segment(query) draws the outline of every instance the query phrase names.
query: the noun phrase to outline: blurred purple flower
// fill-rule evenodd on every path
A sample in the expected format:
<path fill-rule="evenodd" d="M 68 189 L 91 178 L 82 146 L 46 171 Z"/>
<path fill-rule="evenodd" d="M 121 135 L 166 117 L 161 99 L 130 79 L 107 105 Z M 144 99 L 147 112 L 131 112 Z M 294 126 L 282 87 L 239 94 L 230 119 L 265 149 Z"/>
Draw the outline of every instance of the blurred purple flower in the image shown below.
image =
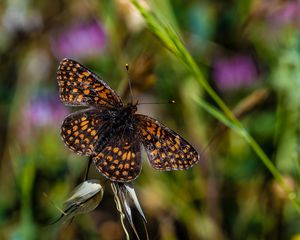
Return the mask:
<path fill-rule="evenodd" d="M 244 55 L 238 55 L 233 57 L 221 57 L 216 59 L 214 63 L 213 70 L 213 77 L 215 81 L 218 88 L 222 90 L 226 90 L 237 89 L 242 87 L 246 87 L 256 82 L 258 75 L 258 70 L 252 58 L 248 56 Z"/>
<path fill-rule="evenodd" d="M 82 23 L 78 24 L 64 30 L 59 34 L 53 37 L 51 44 L 53 53 L 58 59 L 66 57 L 73 58 L 77 58 L 97 55 L 102 52 L 105 47 L 106 39 L 106 35 L 102 26 L 98 22 L 94 21 L 88 21 L 90 22 Z"/>
<path fill-rule="evenodd" d="M 300 5 L 299 1 L 289 1 L 285 3 L 280 7 L 280 8 L 273 12 L 272 13 L 268 18 L 268 22 L 270 26 L 277 28 L 278 27 L 287 25 L 291 24 L 296 26 L 296 25 L 300 26 Z"/>
<path fill-rule="evenodd" d="M 24 120 L 30 127 L 35 128 L 41 127 L 50 126 L 56 127 L 60 125 L 62 121 L 67 114 L 68 113 L 59 100 L 57 95 L 54 96 L 42 95 L 34 98 L 30 101 L 28 103 L 25 107 L 23 111 Z"/>

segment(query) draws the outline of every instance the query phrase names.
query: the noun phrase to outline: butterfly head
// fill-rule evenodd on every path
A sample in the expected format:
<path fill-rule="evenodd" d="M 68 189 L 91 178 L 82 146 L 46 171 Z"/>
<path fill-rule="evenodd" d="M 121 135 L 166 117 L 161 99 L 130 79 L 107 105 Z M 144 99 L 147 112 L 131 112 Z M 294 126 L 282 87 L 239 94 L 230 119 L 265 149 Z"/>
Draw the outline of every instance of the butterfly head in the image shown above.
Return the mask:
<path fill-rule="evenodd" d="M 125 109 L 129 112 L 133 114 L 134 113 L 138 110 L 137 109 L 138 102 L 134 103 L 136 104 L 132 103 L 127 103 L 127 106 L 126 104 Z"/>

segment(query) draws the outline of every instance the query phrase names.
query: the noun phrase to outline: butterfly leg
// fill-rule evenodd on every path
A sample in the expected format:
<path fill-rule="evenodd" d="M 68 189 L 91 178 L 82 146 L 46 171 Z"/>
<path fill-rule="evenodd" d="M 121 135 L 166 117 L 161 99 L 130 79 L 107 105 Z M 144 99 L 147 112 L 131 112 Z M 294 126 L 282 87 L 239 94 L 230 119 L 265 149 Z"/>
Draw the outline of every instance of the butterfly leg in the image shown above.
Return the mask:
<path fill-rule="evenodd" d="M 86 181 L 88 178 L 89 171 L 91 164 L 93 160 L 93 158 L 91 157 L 89 157 L 88 163 L 86 171 L 84 180 Z"/>

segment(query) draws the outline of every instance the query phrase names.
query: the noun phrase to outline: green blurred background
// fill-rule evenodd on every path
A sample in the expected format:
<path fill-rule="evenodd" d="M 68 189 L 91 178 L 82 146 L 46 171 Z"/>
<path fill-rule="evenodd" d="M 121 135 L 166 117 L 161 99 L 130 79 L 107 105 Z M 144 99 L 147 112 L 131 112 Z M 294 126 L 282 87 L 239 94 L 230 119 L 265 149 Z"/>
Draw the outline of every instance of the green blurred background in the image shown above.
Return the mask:
<path fill-rule="evenodd" d="M 144 155 L 142 175 L 135 181 L 135 188 L 147 219 L 150 239 L 291 239 L 300 240 L 300 214 L 268 170 L 242 137 L 222 125 L 195 102 L 192 95 L 210 103 L 214 103 L 180 61 L 172 55 L 149 29 L 136 8 L 127 0 L 104 1 L 88 0 L 38 0 L 1 0 L 0 5 L 0 208 L 0 239 L 125 239 L 109 184 L 105 188 L 104 198 L 96 210 L 89 214 L 77 216 L 70 225 L 46 225 L 61 214 L 50 201 L 61 206 L 71 190 L 83 180 L 87 159 L 72 153 L 65 147 L 60 138 L 60 126 L 65 116 L 73 110 L 64 106 L 59 99 L 56 77 L 56 70 L 61 59 L 67 57 L 78 61 L 103 77 L 125 100 L 129 98 L 125 65 L 129 63 L 134 96 L 140 102 L 166 102 L 172 99 L 177 100 L 175 105 L 141 105 L 138 111 L 156 118 L 188 139 L 202 155 L 198 165 L 187 171 L 169 172 L 158 172 L 151 168 Z M 149 1 L 140 1 L 146 9 L 154 12 L 163 22 L 172 26 L 180 36 L 209 83 L 239 119 L 279 170 L 288 186 L 297 193 L 300 177 L 299 159 L 300 149 L 300 4 L 298 0 L 200 1 Z M 90 177 L 104 180 L 101 174 L 91 167 Z"/>

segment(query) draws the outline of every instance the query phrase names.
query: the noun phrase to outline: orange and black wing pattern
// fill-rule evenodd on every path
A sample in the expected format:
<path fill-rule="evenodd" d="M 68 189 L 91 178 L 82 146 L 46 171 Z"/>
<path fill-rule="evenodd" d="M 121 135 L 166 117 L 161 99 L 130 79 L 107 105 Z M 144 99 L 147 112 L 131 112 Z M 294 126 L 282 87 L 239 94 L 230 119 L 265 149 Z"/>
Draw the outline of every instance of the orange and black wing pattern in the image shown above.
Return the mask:
<path fill-rule="evenodd" d="M 106 125 L 101 116 L 101 111 L 98 109 L 85 109 L 71 114 L 64 119 L 61 129 L 61 135 L 65 145 L 73 151 L 78 154 L 89 156 L 93 154 L 96 150 L 96 145 L 97 145 L 102 133 L 103 133 L 103 129 Z"/>
<path fill-rule="evenodd" d="M 98 76 L 94 73 L 77 62 L 73 60 L 69 59 L 64 59 L 60 62 L 57 73 L 57 78 L 59 87 L 60 97 L 63 103 L 67 105 L 74 106 L 94 106 L 117 107 L 122 107 L 123 103 L 121 99 L 113 89 L 107 84 Z"/>
<path fill-rule="evenodd" d="M 137 178 L 141 171 L 142 165 L 141 161 L 140 144 L 137 140 L 137 138 L 133 138 L 131 134 L 126 134 L 122 136 L 118 135 L 112 136 L 103 149 L 92 158 L 97 168 L 104 176 L 113 181 L 124 182 L 128 182 L 133 180 Z"/>
<path fill-rule="evenodd" d="M 185 140 L 173 131 L 155 120 L 145 115 L 135 114 L 138 121 L 137 125 L 140 138 L 143 144 L 150 162 L 153 168 L 163 171 L 178 170 L 183 170 L 187 169 L 191 167 L 199 161 L 199 155 L 195 149 Z"/>

